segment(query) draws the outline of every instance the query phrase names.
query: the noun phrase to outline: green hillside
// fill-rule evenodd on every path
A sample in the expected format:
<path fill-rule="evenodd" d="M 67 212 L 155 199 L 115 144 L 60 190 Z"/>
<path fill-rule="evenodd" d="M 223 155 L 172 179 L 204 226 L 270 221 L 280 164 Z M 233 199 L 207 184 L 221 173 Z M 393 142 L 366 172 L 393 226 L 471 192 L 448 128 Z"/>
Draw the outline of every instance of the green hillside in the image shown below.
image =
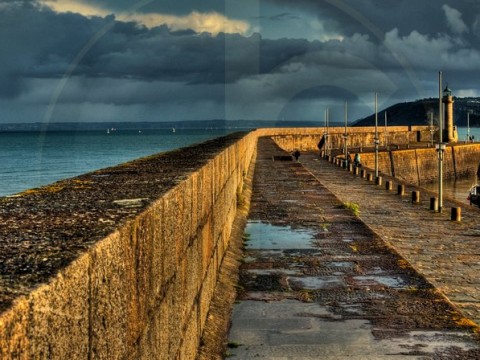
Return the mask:
<path fill-rule="evenodd" d="M 399 103 L 379 111 L 378 119 L 380 125 L 384 125 L 384 112 L 387 111 L 387 117 L 388 125 L 425 125 L 429 124 L 429 113 L 433 113 L 434 122 L 438 122 L 438 99 L 432 98 L 419 100 L 412 102 Z M 467 127 L 467 112 L 471 110 L 470 121 L 470 126 L 480 126 L 480 98 L 460 98 L 454 97 L 454 117 L 456 126 Z M 375 122 L 374 114 L 356 121 L 353 126 L 373 126 Z"/>

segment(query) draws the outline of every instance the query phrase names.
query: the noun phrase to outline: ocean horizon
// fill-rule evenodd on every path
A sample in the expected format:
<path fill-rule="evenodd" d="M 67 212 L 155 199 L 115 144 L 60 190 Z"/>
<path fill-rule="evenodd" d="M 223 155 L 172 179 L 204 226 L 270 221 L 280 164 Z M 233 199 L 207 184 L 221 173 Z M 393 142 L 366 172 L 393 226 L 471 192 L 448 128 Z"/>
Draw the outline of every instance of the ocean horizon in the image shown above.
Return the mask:
<path fill-rule="evenodd" d="M 0 170 L 0 196 L 10 196 L 26 190 L 50 184 L 59 180 L 69 178 L 100 169 L 113 166 L 146 156 L 173 150 L 229 134 L 241 129 L 160 129 L 126 130 L 105 127 L 101 130 L 57 131 L 26 131 L 0 132 L 0 162 L 2 166 Z M 457 185 L 454 192 L 459 194 L 459 200 L 465 200 L 464 194 L 468 189 L 464 189 L 471 182 L 466 181 L 459 189 Z M 474 136 L 476 141 L 480 141 L 480 128 L 470 128 L 470 134 Z M 459 141 L 465 141 L 467 132 L 467 128 L 459 128 Z"/>
<path fill-rule="evenodd" d="M 105 129 L 94 131 L 38 131 L 16 132 L 0 132 L 0 162 L 2 166 L 0 170 L 0 196 L 10 196 L 29 189 L 38 187 L 100 169 L 113 166 L 143 157 L 180 148 L 205 141 L 232 133 L 236 129 L 179 129 L 147 130 L 118 130 L 114 128 Z"/>

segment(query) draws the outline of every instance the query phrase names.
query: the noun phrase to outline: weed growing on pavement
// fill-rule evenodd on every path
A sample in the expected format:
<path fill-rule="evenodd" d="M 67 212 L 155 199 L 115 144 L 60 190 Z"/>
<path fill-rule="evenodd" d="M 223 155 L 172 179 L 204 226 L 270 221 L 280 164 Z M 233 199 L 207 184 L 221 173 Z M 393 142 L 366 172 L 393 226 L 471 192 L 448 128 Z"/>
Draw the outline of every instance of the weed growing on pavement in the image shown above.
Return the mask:
<path fill-rule="evenodd" d="M 359 216 L 360 212 L 360 208 L 358 204 L 350 202 L 345 202 L 347 203 L 343 203 L 343 208 L 350 210 L 355 216 Z"/>

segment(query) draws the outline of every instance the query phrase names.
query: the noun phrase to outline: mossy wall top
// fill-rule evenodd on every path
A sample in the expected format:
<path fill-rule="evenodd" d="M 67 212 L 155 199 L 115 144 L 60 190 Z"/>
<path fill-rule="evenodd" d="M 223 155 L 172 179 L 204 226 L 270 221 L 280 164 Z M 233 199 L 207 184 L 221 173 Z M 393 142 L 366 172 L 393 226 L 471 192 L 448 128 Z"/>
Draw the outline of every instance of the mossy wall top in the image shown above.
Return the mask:
<path fill-rule="evenodd" d="M 111 359 L 194 358 L 206 317 L 236 211 L 236 195 L 256 148 L 256 135 L 243 133 L 235 134 L 171 152 L 152 156 L 27 191 L 18 196 L 0 199 L 0 359 Z"/>

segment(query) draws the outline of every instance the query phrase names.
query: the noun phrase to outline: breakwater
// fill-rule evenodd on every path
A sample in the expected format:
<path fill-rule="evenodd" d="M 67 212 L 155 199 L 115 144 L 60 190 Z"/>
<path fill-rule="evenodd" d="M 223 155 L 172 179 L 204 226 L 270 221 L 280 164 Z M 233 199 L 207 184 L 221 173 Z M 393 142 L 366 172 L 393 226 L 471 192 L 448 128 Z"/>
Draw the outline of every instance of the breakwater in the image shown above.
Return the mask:
<path fill-rule="evenodd" d="M 302 129 L 262 129 L 258 130 L 259 136 L 269 136 L 283 149 L 290 152 L 296 149 L 303 151 L 317 151 L 319 141 L 322 136 L 327 130 L 326 128 L 306 128 Z M 430 128 L 427 126 L 397 126 L 385 128 L 383 127 L 378 127 L 378 136 L 380 144 L 394 144 L 403 145 L 418 142 L 428 142 L 431 137 Z M 348 142 L 348 146 L 353 148 L 366 147 L 374 147 L 375 131 L 373 127 L 347 127 Z M 329 141 L 329 147 L 332 149 L 342 149 L 344 142 L 344 133 L 345 129 L 342 127 L 328 127 Z"/>
<path fill-rule="evenodd" d="M 232 135 L 175 151 L 148 157 L 24 192 L 17 197 L 0 198 L 0 359 L 85 359 L 134 359 L 171 358 L 194 359 L 203 336 L 219 272 L 223 265 L 244 179 L 255 156 L 258 137 L 271 136 L 279 146 L 289 151 L 294 149 L 315 150 L 324 129 L 260 129 L 253 132 Z M 458 145 L 452 153 L 456 173 L 464 171 L 480 152 L 480 147 Z M 400 127 L 396 130 L 388 128 L 400 145 L 429 135 L 426 128 Z M 373 142 L 373 128 L 356 128 L 349 131 L 350 146 L 370 147 Z M 402 160 L 405 173 L 418 173 L 418 167 L 411 167 L 412 155 L 401 150 L 394 165 L 396 172 L 400 173 Z M 333 146 L 342 147 L 343 128 L 330 128 Z M 390 153 L 386 152 L 383 167 L 388 171 Z M 368 164 L 370 154 L 363 152 L 364 163 Z"/>
<path fill-rule="evenodd" d="M 379 157 L 379 171 L 385 174 L 415 185 L 422 185 L 436 180 L 438 176 L 438 155 L 434 147 L 426 147 L 431 139 L 430 126 L 397 126 L 388 128 L 378 127 L 378 134 L 380 146 Z M 444 155 L 443 167 L 445 179 L 458 179 L 471 176 L 476 173 L 480 160 L 480 143 L 458 144 L 447 146 Z M 259 136 L 269 136 L 284 150 L 291 152 L 297 149 L 301 151 L 318 151 L 318 142 L 327 129 L 320 128 L 318 129 L 258 129 Z M 373 127 L 353 127 L 347 129 L 348 137 L 348 147 L 352 153 L 362 151 L 361 156 L 362 163 L 366 167 L 373 168 L 375 159 L 373 151 L 375 134 Z M 344 145 L 344 127 L 335 127 L 328 130 L 330 140 L 330 149 L 339 154 Z"/>
<path fill-rule="evenodd" d="M 200 145 L 142 159 L 28 191 L 17 197 L 1 199 L 1 223 L 0 346 L 0 359 L 134 359 L 172 358 L 191 359 L 195 357 L 213 295 L 217 276 L 228 244 L 231 228 L 236 212 L 237 196 L 256 147 L 256 137 L 250 133 L 217 139 Z"/>
<path fill-rule="evenodd" d="M 379 171 L 385 174 L 414 185 L 421 185 L 435 181 L 438 177 L 438 154 L 435 148 L 426 148 L 399 150 L 391 150 L 379 152 Z M 447 146 L 444 155 L 443 167 L 444 179 L 459 179 L 471 176 L 475 174 L 480 162 L 480 144 L 475 143 L 473 144 L 460 144 Z M 371 152 L 361 154 L 362 164 L 370 168 L 374 168 L 375 160 L 375 154 Z"/>

